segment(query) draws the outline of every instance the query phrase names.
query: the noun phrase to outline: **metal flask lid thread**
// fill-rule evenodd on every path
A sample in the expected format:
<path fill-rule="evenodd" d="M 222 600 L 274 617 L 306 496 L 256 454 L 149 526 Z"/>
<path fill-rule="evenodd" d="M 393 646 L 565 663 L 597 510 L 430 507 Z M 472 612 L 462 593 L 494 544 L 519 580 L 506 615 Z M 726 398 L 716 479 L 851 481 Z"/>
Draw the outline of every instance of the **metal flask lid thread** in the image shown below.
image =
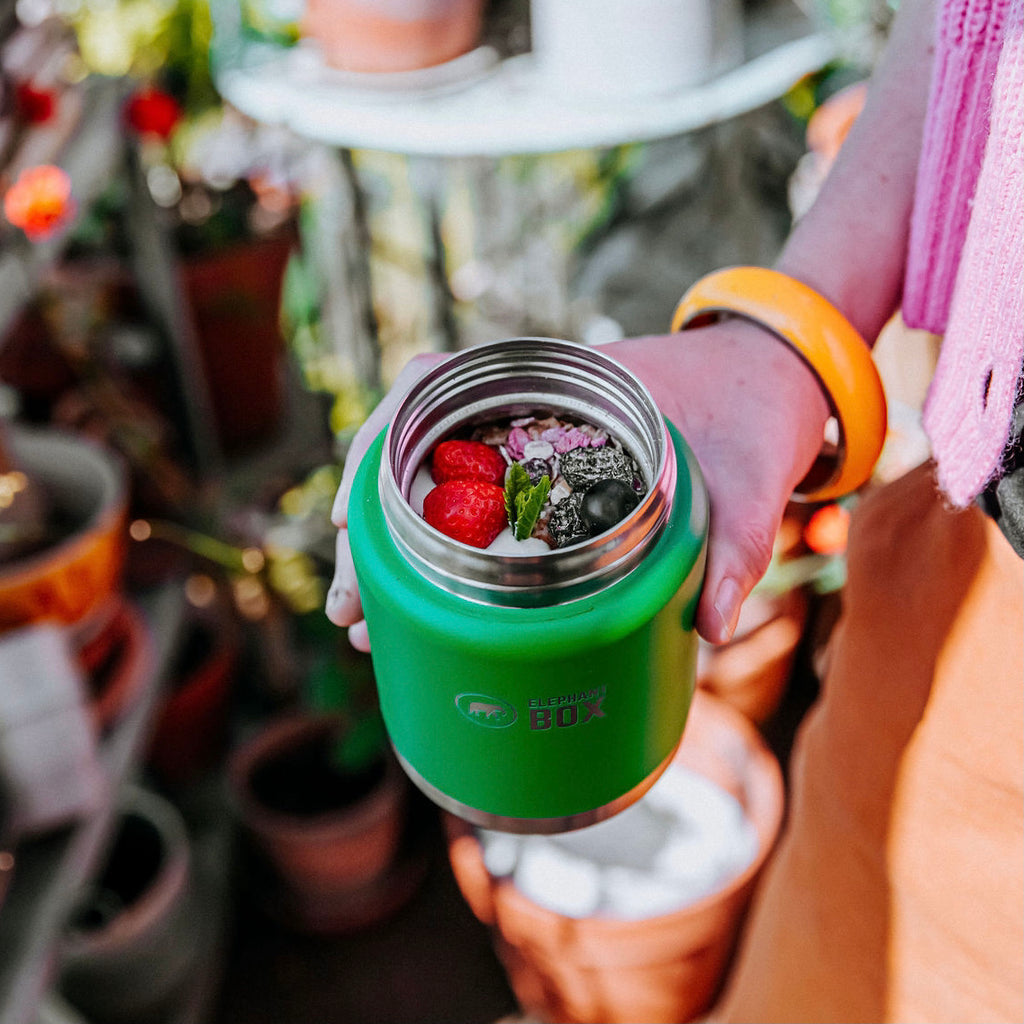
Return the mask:
<path fill-rule="evenodd" d="M 636 567 L 659 536 L 671 512 L 677 469 L 675 454 L 663 420 L 649 392 L 624 366 L 595 348 L 564 340 L 526 337 L 485 343 L 463 351 L 423 375 L 404 398 L 387 429 L 378 480 L 381 503 L 390 536 L 406 560 L 425 578 L 447 591 L 484 604 L 531 607 L 559 604 L 592 594 L 616 582 Z M 624 519 L 606 532 L 575 544 L 534 555 L 499 554 L 454 541 L 427 524 L 406 500 L 417 470 L 435 446 L 460 427 L 490 420 L 550 412 L 598 425 L 620 440 L 639 465 L 648 489 L 638 506 Z"/>

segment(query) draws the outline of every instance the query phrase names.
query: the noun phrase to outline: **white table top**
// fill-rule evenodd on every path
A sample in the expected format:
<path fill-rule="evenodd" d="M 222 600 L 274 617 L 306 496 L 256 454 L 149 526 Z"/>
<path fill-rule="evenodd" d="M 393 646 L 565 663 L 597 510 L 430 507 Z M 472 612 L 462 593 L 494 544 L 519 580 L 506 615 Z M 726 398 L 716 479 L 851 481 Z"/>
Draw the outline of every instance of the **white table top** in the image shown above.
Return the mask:
<path fill-rule="evenodd" d="M 224 97 L 244 113 L 264 123 L 285 125 L 304 137 L 345 148 L 363 148 L 433 156 L 498 156 L 614 146 L 685 133 L 741 114 L 780 97 L 803 76 L 818 70 L 837 55 L 835 36 L 805 24 L 806 33 L 780 42 L 765 52 L 686 91 L 640 99 L 595 99 L 566 97 L 547 88 L 529 53 L 502 60 L 493 49 L 484 46 L 442 67 L 384 77 L 349 74 L 326 67 L 314 47 L 301 43 L 291 49 L 233 39 L 218 47 L 217 84 Z M 231 26 L 217 28 L 222 37 L 231 34 Z"/>

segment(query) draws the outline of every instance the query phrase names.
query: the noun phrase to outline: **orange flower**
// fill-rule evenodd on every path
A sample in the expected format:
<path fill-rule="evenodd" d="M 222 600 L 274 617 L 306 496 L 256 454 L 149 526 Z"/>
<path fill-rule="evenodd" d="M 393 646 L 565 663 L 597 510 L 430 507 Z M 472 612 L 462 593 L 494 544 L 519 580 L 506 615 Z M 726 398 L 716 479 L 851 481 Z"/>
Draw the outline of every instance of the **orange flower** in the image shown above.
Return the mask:
<path fill-rule="evenodd" d="M 804 528 L 804 539 L 810 549 L 817 554 L 828 555 L 843 553 L 846 548 L 848 535 L 850 512 L 841 505 L 833 503 L 822 507 L 815 511 Z"/>
<path fill-rule="evenodd" d="M 40 165 L 23 170 L 4 196 L 4 212 L 9 222 L 22 229 L 31 240 L 36 241 L 47 238 L 65 224 L 74 213 L 75 205 L 71 193 L 71 181 L 66 172 L 60 168 L 52 165 Z"/>

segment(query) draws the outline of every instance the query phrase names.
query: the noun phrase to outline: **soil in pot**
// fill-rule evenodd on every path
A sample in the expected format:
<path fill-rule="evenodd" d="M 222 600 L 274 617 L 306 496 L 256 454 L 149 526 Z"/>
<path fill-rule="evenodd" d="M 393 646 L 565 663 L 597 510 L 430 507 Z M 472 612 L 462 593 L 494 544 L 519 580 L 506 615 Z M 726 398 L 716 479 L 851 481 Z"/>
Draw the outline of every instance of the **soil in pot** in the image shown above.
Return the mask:
<path fill-rule="evenodd" d="M 253 794 L 271 813 L 299 817 L 308 817 L 341 813 L 369 795 L 383 781 L 385 766 L 383 756 L 359 770 L 343 771 L 335 762 L 333 737 L 324 735 L 305 745 L 283 750 L 254 768 L 250 781 Z"/>

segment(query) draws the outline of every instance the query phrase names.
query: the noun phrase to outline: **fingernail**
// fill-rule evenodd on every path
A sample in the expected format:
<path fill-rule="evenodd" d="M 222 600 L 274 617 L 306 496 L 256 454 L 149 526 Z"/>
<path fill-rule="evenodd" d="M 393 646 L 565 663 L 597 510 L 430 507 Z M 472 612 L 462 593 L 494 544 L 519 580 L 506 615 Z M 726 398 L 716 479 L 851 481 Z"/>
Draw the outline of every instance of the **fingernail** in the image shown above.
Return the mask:
<path fill-rule="evenodd" d="M 348 638 L 350 643 L 355 649 L 364 653 L 370 653 L 370 643 L 368 629 L 365 620 L 361 620 L 350 627 L 348 631 Z"/>
<path fill-rule="evenodd" d="M 336 577 L 327 594 L 325 608 L 328 618 L 333 619 L 347 595 L 347 591 L 341 584 Z"/>
<path fill-rule="evenodd" d="M 739 615 L 742 598 L 742 592 L 737 582 L 731 577 L 726 577 L 720 584 L 715 596 L 714 607 L 721 620 L 722 631 L 719 642 L 727 642 L 734 633 Z"/>

